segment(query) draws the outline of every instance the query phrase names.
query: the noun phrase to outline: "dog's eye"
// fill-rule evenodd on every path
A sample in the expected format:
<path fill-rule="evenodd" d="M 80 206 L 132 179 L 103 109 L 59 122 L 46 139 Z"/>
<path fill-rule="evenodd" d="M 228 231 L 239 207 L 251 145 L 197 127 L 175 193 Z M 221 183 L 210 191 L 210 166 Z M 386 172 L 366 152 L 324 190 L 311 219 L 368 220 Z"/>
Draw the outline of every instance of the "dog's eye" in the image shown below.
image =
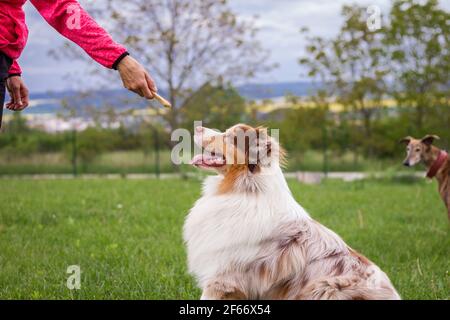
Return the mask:
<path fill-rule="evenodd" d="M 418 148 L 417 147 L 416 152 L 420 152 L 420 148 Z"/>

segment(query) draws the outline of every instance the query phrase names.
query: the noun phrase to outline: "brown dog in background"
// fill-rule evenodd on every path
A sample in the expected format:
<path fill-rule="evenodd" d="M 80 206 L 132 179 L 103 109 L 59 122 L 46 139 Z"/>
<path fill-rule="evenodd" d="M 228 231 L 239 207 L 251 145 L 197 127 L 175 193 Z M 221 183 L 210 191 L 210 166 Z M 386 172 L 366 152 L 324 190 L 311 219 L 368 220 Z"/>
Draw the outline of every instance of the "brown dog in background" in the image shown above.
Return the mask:
<path fill-rule="evenodd" d="M 427 168 L 427 177 L 431 179 L 436 177 L 439 185 L 439 192 L 447 208 L 449 221 L 450 219 L 450 160 L 447 152 L 438 148 L 433 145 L 434 140 L 438 140 L 440 138 L 435 135 L 426 135 L 425 137 L 419 140 L 409 136 L 402 139 L 399 143 L 405 143 L 407 146 L 407 156 L 403 164 L 409 167 L 413 166 L 419 163 L 423 163 Z"/>

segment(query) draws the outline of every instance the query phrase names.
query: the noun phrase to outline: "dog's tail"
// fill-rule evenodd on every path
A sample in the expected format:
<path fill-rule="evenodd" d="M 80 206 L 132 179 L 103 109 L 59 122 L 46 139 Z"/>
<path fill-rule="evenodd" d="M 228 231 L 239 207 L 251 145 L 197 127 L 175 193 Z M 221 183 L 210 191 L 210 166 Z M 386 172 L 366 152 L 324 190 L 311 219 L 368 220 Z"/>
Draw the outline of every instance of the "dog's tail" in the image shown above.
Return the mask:
<path fill-rule="evenodd" d="M 381 283 L 375 287 L 366 280 L 357 277 L 345 276 L 338 276 L 336 277 L 322 278 L 311 283 L 302 289 L 302 294 L 297 298 L 308 300 L 398 300 L 401 298 L 394 288 L 390 283 Z"/>

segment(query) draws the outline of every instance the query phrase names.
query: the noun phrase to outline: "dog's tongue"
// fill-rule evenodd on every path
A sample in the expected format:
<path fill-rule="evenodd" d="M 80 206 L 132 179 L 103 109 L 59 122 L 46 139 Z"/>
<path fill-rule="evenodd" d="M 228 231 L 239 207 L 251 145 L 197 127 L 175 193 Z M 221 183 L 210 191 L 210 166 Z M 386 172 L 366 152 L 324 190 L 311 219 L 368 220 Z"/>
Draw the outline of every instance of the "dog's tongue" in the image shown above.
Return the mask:
<path fill-rule="evenodd" d="M 202 166 L 200 165 L 207 166 L 220 166 L 224 165 L 224 161 L 222 157 L 207 155 L 200 154 L 195 156 L 194 157 L 191 161 L 191 164 L 195 166 Z"/>

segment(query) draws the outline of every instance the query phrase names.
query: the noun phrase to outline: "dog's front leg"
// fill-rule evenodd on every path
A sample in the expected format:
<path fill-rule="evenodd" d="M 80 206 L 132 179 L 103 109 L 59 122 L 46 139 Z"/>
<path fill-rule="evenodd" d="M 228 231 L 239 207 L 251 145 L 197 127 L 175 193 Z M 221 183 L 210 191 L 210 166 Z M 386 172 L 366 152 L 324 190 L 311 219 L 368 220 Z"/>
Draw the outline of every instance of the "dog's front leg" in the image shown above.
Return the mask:
<path fill-rule="evenodd" d="M 227 277 L 221 277 L 212 280 L 208 282 L 204 288 L 202 293 L 201 300 L 239 300 L 248 299 L 242 287 L 239 286 L 238 282 L 231 278 Z"/>
<path fill-rule="evenodd" d="M 448 216 L 448 220 L 450 221 L 450 179 L 449 181 L 449 186 L 448 184 L 446 191 L 445 188 L 442 192 L 440 189 L 441 196 L 443 200 L 446 207 Z"/>
<path fill-rule="evenodd" d="M 446 205 L 448 213 L 448 219 L 450 222 L 450 185 L 449 185 L 447 190 L 447 194 Z"/>

